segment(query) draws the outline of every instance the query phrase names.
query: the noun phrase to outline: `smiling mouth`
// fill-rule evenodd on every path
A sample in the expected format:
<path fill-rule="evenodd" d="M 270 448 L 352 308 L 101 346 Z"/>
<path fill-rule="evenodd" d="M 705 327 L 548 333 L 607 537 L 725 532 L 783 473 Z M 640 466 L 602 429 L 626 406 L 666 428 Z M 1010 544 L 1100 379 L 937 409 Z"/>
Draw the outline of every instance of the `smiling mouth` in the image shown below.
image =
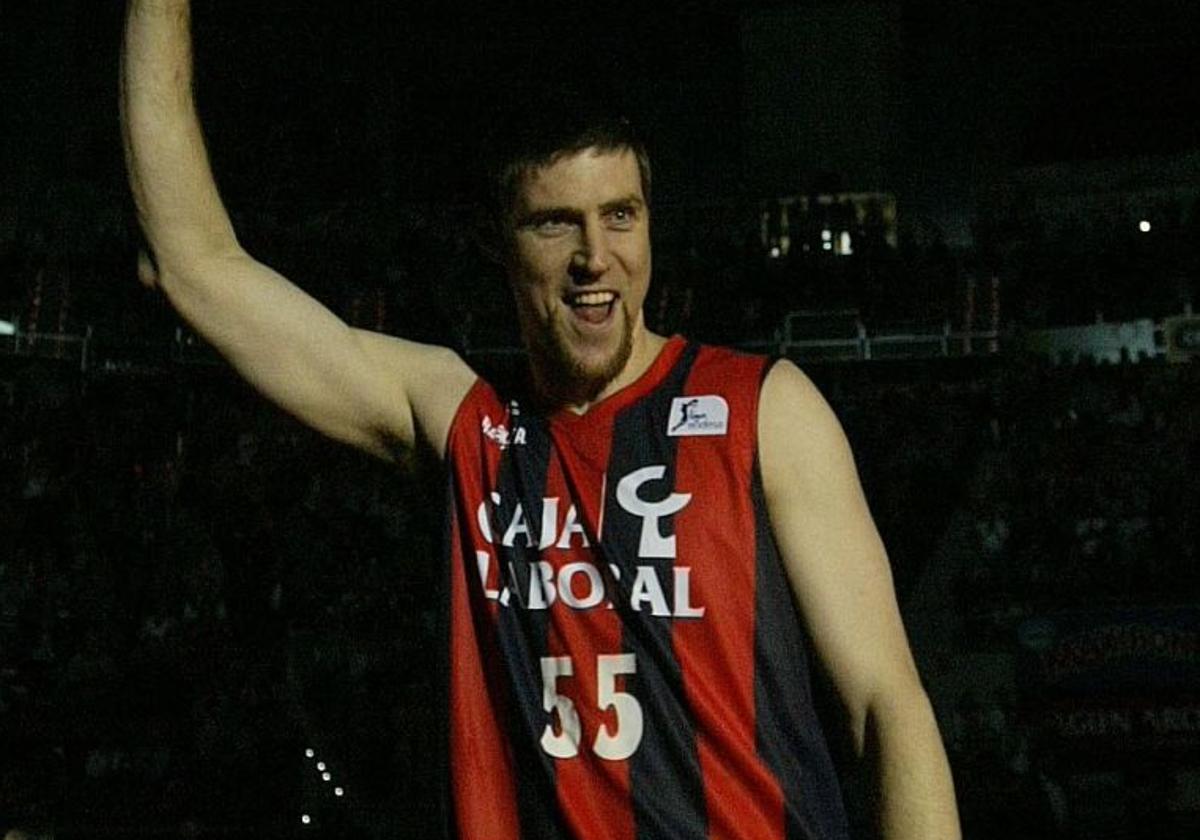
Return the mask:
<path fill-rule="evenodd" d="M 569 306 L 576 317 L 586 323 L 599 324 L 607 320 L 614 308 L 618 296 L 612 291 L 589 291 L 568 294 L 564 298 L 565 303 Z"/>

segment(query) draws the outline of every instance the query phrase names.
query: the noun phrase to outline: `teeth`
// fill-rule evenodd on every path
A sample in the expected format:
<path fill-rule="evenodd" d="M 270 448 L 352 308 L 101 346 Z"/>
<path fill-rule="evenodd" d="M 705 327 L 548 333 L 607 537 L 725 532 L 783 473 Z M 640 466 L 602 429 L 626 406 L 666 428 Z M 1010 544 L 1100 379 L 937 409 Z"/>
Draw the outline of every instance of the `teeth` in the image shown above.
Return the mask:
<path fill-rule="evenodd" d="M 615 294 L 611 292 L 589 292 L 570 296 L 569 301 L 571 306 L 591 306 L 606 305 L 612 303 L 615 299 Z"/>

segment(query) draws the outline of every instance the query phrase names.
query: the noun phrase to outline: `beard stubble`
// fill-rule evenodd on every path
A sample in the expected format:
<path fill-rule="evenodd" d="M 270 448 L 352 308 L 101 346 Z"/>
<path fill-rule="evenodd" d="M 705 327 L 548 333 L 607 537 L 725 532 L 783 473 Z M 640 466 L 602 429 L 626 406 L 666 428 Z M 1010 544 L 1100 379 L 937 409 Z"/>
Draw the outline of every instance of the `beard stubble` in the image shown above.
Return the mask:
<path fill-rule="evenodd" d="M 626 301 L 622 298 L 617 303 L 621 308 L 623 319 L 619 341 L 612 353 L 598 363 L 590 364 L 573 350 L 573 345 L 567 334 L 568 326 L 558 315 L 547 324 L 538 325 L 535 335 L 529 336 L 527 341 L 531 354 L 531 360 L 537 369 L 537 382 L 552 400 L 573 403 L 581 403 L 593 401 L 605 387 L 623 371 L 632 353 L 633 337 L 633 316 L 626 306 Z"/>

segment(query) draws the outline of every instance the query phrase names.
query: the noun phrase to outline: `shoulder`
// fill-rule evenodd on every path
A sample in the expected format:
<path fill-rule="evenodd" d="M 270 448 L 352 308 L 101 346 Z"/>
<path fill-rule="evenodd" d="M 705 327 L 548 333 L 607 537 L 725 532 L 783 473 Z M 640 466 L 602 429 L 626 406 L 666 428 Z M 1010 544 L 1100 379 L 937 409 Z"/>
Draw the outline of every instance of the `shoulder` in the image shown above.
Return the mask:
<path fill-rule="evenodd" d="M 760 397 L 760 414 L 765 415 L 792 414 L 798 412 L 806 414 L 819 413 L 828 406 L 816 385 L 800 368 L 788 359 L 768 360 L 764 369 Z"/>
<path fill-rule="evenodd" d="M 839 481 L 856 474 L 849 445 L 837 416 L 812 380 L 792 362 L 779 359 L 765 373 L 759 399 L 758 427 L 761 468 L 766 491 L 786 489 L 789 495 L 810 488 L 815 492 L 832 481 Z"/>
<path fill-rule="evenodd" d="M 808 433 L 828 434 L 840 427 L 830 406 L 812 380 L 798 366 L 786 359 L 781 359 L 769 364 L 764 371 L 760 390 L 759 407 L 760 429 L 766 424 L 773 426 L 785 424 L 795 431 L 803 430 Z"/>

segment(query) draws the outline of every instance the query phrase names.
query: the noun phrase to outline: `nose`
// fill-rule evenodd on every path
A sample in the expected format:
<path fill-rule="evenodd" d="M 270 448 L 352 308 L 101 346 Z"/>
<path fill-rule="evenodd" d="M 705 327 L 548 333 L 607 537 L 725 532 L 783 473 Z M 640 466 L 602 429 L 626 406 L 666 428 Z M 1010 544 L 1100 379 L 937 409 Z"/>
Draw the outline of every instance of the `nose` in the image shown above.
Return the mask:
<path fill-rule="evenodd" d="M 608 271 L 610 257 L 605 229 L 598 220 L 590 220 L 582 228 L 579 246 L 571 256 L 570 272 L 573 279 L 579 283 L 594 281 Z"/>

